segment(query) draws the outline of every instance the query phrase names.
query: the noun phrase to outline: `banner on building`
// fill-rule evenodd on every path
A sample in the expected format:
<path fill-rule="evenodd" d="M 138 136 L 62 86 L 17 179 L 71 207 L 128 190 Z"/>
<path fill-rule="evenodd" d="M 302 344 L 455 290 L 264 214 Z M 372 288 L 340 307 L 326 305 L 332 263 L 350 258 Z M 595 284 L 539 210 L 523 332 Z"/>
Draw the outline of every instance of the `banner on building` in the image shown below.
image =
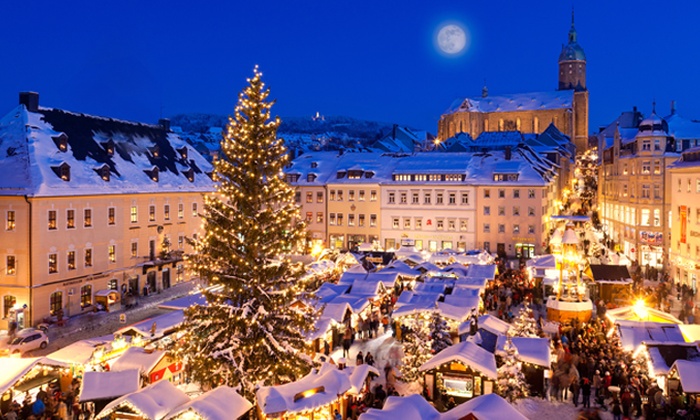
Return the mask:
<path fill-rule="evenodd" d="M 680 242 L 684 244 L 688 242 L 686 242 L 687 236 L 686 238 L 687 222 L 687 206 L 683 205 L 680 208 Z"/>

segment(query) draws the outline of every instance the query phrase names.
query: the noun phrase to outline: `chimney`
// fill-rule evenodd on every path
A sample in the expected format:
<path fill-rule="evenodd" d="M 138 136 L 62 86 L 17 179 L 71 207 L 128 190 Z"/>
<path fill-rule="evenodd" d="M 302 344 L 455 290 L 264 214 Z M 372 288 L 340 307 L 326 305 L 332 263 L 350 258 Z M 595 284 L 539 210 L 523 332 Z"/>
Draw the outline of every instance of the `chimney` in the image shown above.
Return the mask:
<path fill-rule="evenodd" d="M 37 112 L 39 105 L 39 94 L 36 92 L 19 92 L 19 103 L 25 106 L 29 112 Z"/>
<path fill-rule="evenodd" d="M 170 120 L 166 118 L 162 118 L 158 120 L 158 125 L 160 125 L 164 130 L 169 132 L 170 130 Z"/>
<path fill-rule="evenodd" d="M 676 107 L 675 100 L 673 100 L 671 101 L 670 110 L 670 114 L 673 115 L 674 115 L 676 111 Z"/>
<path fill-rule="evenodd" d="M 511 160 L 512 154 L 511 146 L 505 146 L 505 160 L 507 160 L 507 161 Z"/>

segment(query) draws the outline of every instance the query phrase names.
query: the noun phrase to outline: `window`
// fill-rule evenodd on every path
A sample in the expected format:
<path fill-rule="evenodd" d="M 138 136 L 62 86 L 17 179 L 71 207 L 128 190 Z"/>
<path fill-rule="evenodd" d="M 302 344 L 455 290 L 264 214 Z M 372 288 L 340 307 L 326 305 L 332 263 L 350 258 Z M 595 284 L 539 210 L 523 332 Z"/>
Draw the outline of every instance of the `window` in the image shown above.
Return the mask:
<path fill-rule="evenodd" d="M 130 254 L 131 258 L 137 258 L 138 256 L 138 243 L 137 241 L 133 241 L 132 243 L 131 241 L 131 247 Z"/>
<path fill-rule="evenodd" d="M 50 313 L 51 315 L 55 315 L 60 311 L 62 310 L 62 292 L 55 292 L 50 295 Z"/>
<path fill-rule="evenodd" d="M 483 226 L 483 232 L 486 233 L 490 233 L 490 224 L 488 223 L 484 223 Z"/>
<path fill-rule="evenodd" d="M 415 192 L 413 193 L 412 194 L 412 204 L 419 204 L 419 193 Z"/>
<path fill-rule="evenodd" d="M 155 205 L 150 205 L 149 208 L 149 221 L 153 222 L 154 221 L 156 220 L 155 213 Z"/>
<path fill-rule="evenodd" d="M 313 212 L 306 212 L 305 222 L 308 224 L 312 222 L 313 218 Z"/>
<path fill-rule="evenodd" d="M 376 201 L 377 199 L 377 194 L 376 190 L 371 190 L 370 193 L 370 201 Z"/>
<path fill-rule="evenodd" d="M 355 191 L 353 190 L 349 190 L 348 193 L 348 201 L 354 201 L 355 199 Z"/>
<path fill-rule="evenodd" d="M 335 195 L 336 197 L 335 190 L 330 190 L 329 195 L 329 201 L 335 201 Z"/>
<path fill-rule="evenodd" d="M 6 258 L 6 274 L 9 275 L 15 275 L 16 273 L 16 261 L 15 256 L 9 254 Z"/>
<path fill-rule="evenodd" d="M 498 224 L 498 233 L 505 233 L 505 225 L 503 224 Z"/>
<path fill-rule="evenodd" d="M 7 210 L 6 223 L 6 230 L 10 231 L 14 230 L 16 225 L 15 220 L 15 211 L 9 210 L 8 212 Z"/>
<path fill-rule="evenodd" d="M 651 149 L 651 141 L 649 140 L 643 140 L 642 145 L 642 150 L 645 151 L 650 151 Z"/>
<path fill-rule="evenodd" d="M 370 227 L 376 227 L 377 223 L 377 215 L 375 214 L 371 214 L 370 217 Z"/>
<path fill-rule="evenodd" d="M 623 175 L 627 175 L 628 173 L 628 168 L 627 163 L 624 163 L 623 166 Z"/>
<path fill-rule="evenodd" d="M 700 179 L 696 179 L 696 193 L 700 193 Z M 8 214 L 9 216 L 9 211 Z M 13 211 L 12 213 L 14 213 Z"/>
<path fill-rule="evenodd" d="M 3 299 L 3 318 L 7 318 L 9 315 L 10 310 L 13 308 L 16 303 L 16 296 L 6 295 Z"/>
<path fill-rule="evenodd" d="M 468 205 L 469 203 L 469 194 L 467 193 L 462 193 L 461 196 L 461 204 L 464 205 Z"/>
<path fill-rule="evenodd" d="M 528 207 L 528 216 L 535 216 L 535 211 L 534 207 Z"/>
<path fill-rule="evenodd" d="M 642 198 L 650 198 L 650 186 L 647 184 L 643 185 L 642 186 Z"/>
<path fill-rule="evenodd" d="M 688 178 L 687 183 L 687 192 L 690 193 L 691 191 L 691 180 L 692 179 Z"/>
<path fill-rule="evenodd" d="M 92 227 L 92 213 L 91 209 L 84 209 L 84 227 Z"/>
<path fill-rule="evenodd" d="M 428 204 L 427 205 L 431 204 L 431 194 L 429 193 L 424 193 L 424 204 Z"/>
<path fill-rule="evenodd" d="M 628 186 L 627 184 L 623 184 L 623 191 L 622 193 L 623 197 L 627 197 L 628 195 Z"/>
<path fill-rule="evenodd" d="M 324 195 L 322 191 L 318 191 L 320 192 L 317 192 L 317 203 L 323 203 L 324 201 Z"/>
<path fill-rule="evenodd" d="M 392 220 L 392 228 L 395 229 L 399 229 L 400 225 L 399 224 L 399 218 L 397 217 L 393 217 Z"/>
<path fill-rule="evenodd" d="M 355 214 L 349 214 L 348 217 L 348 226 L 355 226 Z"/>
<path fill-rule="evenodd" d="M 498 198 L 505 198 L 505 190 L 503 189 L 499 189 L 498 192 Z"/>
<path fill-rule="evenodd" d="M 415 219 L 415 229 L 417 230 L 421 230 L 422 228 L 422 218 L 418 217 L 416 218 Z"/>
<path fill-rule="evenodd" d="M 454 193 L 449 193 L 448 198 L 448 204 L 452 205 L 456 204 L 456 194 Z"/>
<path fill-rule="evenodd" d="M 498 206 L 498 215 L 501 216 L 505 216 L 505 207 L 503 206 Z"/>
<path fill-rule="evenodd" d="M 520 198 L 520 193 L 519 189 L 514 189 L 513 192 L 513 198 L 517 198 L 516 199 Z"/>
<path fill-rule="evenodd" d="M 295 201 L 296 203 L 300 203 L 301 201 L 301 192 L 297 191 L 295 193 Z"/>
<path fill-rule="evenodd" d="M 118 284 L 117 279 L 110 279 L 108 283 L 108 288 L 111 290 L 117 290 L 118 288 Z"/>
<path fill-rule="evenodd" d="M 337 201 L 343 201 L 343 192 L 342 190 L 338 190 L 337 193 Z"/>
<path fill-rule="evenodd" d="M 535 234 L 535 226 L 533 225 L 528 225 L 528 234 Z"/>
<path fill-rule="evenodd" d="M 515 234 L 519 234 L 520 232 L 519 224 L 514 224 L 513 227 L 513 233 Z"/>
<path fill-rule="evenodd" d="M 449 219 L 448 222 L 448 230 L 452 231 L 456 230 L 456 221 L 453 219 Z"/>
<path fill-rule="evenodd" d="M 364 227 L 365 225 L 365 214 L 359 214 L 358 217 L 358 226 L 360 227 Z"/>
<path fill-rule="evenodd" d="M 442 219 L 436 219 L 436 229 L 439 230 L 444 230 L 444 220 Z"/>
<path fill-rule="evenodd" d="M 405 192 L 401 192 L 403 193 L 400 193 L 400 203 L 402 204 L 406 204 L 407 202 L 407 194 Z"/>
<path fill-rule="evenodd" d="M 642 162 L 642 168 L 641 173 L 644 174 L 650 174 L 651 170 L 651 162 L 647 160 Z"/>
<path fill-rule="evenodd" d="M 170 220 L 170 206 L 169 204 L 165 204 L 164 207 L 164 220 Z"/>
<path fill-rule="evenodd" d="M 323 212 L 317 212 L 317 216 L 316 221 L 317 223 L 322 224 L 324 221 L 324 216 Z"/>
<path fill-rule="evenodd" d="M 655 160 L 657 161 L 654 161 L 654 166 L 653 173 L 656 174 L 660 174 L 661 172 L 661 165 L 659 160 Z"/>
<path fill-rule="evenodd" d="M 178 235 L 178 249 L 184 249 L 184 243 L 185 243 L 184 239 L 184 235 Z"/>
<path fill-rule="evenodd" d="M 81 308 L 84 308 L 91 305 L 92 303 L 92 286 L 88 284 L 89 285 L 83 285 L 81 288 Z"/>
<path fill-rule="evenodd" d="M 360 201 L 365 201 L 365 190 L 359 190 L 358 195 L 359 202 Z"/>
<path fill-rule="evenodd" d="M 654 139 L 654 150 L 656 151 L 660 151 L 661 149 L 661 144 L 660 139 Z"/>
<path fill-rule="evenodd" d="M 443 194 L 441 193 L 437 193 L 436 196 L 436 204 L 443 204 Z"/>
<path fill-rule="evenodd" d="M 92 267 L 93 263 L 92 254 L 92 249 L 88 248 L 84 250 L 84 263 L 85 267 Z"/>
<path fill-rule="evenodd" d="M 490 215 L 490 206 L 484 206 L 483 210 L 483 214 L 486 215 Z"/>
<path fill-rule="evenodd" d="M 137 223 L 138 221 L 137 206 L 133 205 L 132 205 L 130 209 L 130 219 L 131 223 Z"/>
<path fill-rule="evenodd" d="M 115 263 L 116 261 L 116 246 L 114 245 L 109 245 L 108 248 L 108 259 L 110 263 Z"/>
<path fill-rule="evenodd" d="M 514 206 L 513 209 L 513 215 L 515 216 L 519 216 L 520 214 L 520 210 L 519 206 Z"/>
<path fill-rule="evenodd" d="M 649 226 L 650 224 L 650 210 L 648 209 L 642 209 L 641 212 L 641 218 L 640 225 L 643 226 Z"/>
<path fill-rule="evenodd" d="M 654 226 L 659 227 L 661 226 L 660 215 L 660 209 L 654 209 L 653 214 L 654 220 L 653 218 Z"/>
<path fill-rule="evenodd" d="M 394 204 L 395 202 L 395 193 L 391 192 L 388 195 L 388 204 Z"/>
<path fill-rule="evenodd" d="M 535 198 L 535 190 L 533 189 L 528 189 L 528 198 L 532 199 Z"/>
<path fill-rule="evenodd" d="M 313 193 L 311 192 L 307 192 L 306 195 L 306 203 L 312 203 L 313 201 Z"/>
<path fill-rule="evenodd" d="M 113 207 L 109 207 L 108 210 L 108 225 L 115 225 L 116 221 L 116 209 Z"/>
<path fill-rule="evenodd" d="M 180 219 L 184 218 L 184 204 L 182 203 L 178 203 L 178 218 Z"/>
<path fill-rule="evenodd" d="M 329 225 L 334 225 L 336 224 L 336 220 L 335 213 L 329 213 Z"/>
<path fill-rule="evenodd" d="M 338 213 L 337 216 L 337 224 L 338 226 L 342 226 L 343 224 L 343 215 L 342 213 Z"/>
<path fill-rule="evenodd" d="M 403 219 L 404 225 L 404 229 L 411 229 L 411 218 L 405 218 Z"/>
<path fill-rule="evenodd" d="M 485 189 L 484 192 L 484 198 L 490 198 L 490 189 Z"/>
<path fill-rule="evenodd" d="M 49 274 L 57 273 L 58 272 L 57 259 L 57 254 L 55 253 L 51 253 L 53 254 L 49 254 L 48 259 L 49 270 Z"/>
<path fill-rule="evenodd" d="M 196 202 L 192 203 L 192 215 L 193 217 L 197 217 L 198 215 L 198 206 Z"/>
<path fill-rule="evenodd" d="M 49 210 L 48 213 L 48 229 L 51 230 L 55 230 L 57 229 L 56 216 L 56 211 L 54 210 Z"/>
<path fill-rule="evenodd" d="M 69 251 L 67 255 L 67 269 L 69 270 L 73 270 L 76 268 L 75 251 Z"/>

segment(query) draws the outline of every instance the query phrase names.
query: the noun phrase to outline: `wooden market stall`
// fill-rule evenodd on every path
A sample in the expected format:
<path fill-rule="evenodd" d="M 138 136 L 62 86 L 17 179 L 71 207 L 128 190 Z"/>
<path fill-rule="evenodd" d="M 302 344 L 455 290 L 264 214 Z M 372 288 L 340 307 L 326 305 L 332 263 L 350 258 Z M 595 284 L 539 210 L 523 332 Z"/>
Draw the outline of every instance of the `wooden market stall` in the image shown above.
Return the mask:
<path fill-rule="evenodd" d="M 251 403 L 239 394 L 233 388 L 226 386 L 221 386 L 199 396 L 184 404 L 172 410 L 163 420 L 235 420 L 243 417 L 254 407 Z"/>
<path fill-rule="evenodd" d="M 29 392 L 39 387 L 55 381 L 62 391 L 67 391 L 73 378 L 70 368 L 70 364 L 44 357 L 34 358 L 0 358 L 0 410 L 3 414 L 8 411 L 11 402 L 23 396 L 25 392 Z"/>
<path fill-rule="evenodd" d="M 121 309 L 121 296 L 119 291 L 115 290 L 107 289 L 97 291 L 94 295 L 96 304 L 106 311 L 109 312 L 117 311 Z"/>
<path fill-rule="evenodd" d="M 107 418 L 111 420 L 158 420 L 162 419 L 172 411 L 178 407 L 190 402 L 190 398 L 182 391 L 167 381 L 160 381 L 156 383 L 132 393 L 123 396 L 107 404 L 103 410 L 99 412 L 95 418 L 97 420 Z"/>

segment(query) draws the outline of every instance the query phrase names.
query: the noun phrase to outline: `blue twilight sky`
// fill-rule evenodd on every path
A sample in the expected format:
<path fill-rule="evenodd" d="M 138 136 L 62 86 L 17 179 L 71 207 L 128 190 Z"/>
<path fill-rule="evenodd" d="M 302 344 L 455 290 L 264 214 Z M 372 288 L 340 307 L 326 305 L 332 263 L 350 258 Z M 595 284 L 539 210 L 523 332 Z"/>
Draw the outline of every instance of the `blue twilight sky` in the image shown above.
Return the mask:
<path fill-rule="evenodd" d="M 572 1 L 552 0 L 524 1 L 425 0 L 285 1 L 223 0 L 198 2 L 141 0 L 99 1 L 6 1 L 0 14 L 0 115 L 15 107 L 19 90 L 38 90 L 42 105 L 119 118 L 154 122 L 160 117 L 186 112 L 231 113 L 240 90 L 255 64 L 259 64 L 278 104 L 272 110 L 280 116 L 341 115 L 403 124 L 436 132 L 437 120 L 455 98 L 480 95 L 485 78 L 491 95 L 556 89 L 557 79 L 557 58 L 569 31 Z M 591 132 L 634 105 L 649 114 L 655 98 L 659 114 L 668 114 L 670 100 L 676 100 L 678 112 L 687 117 L 700 119 L 700 96 L 698 92 L 700 68 L 700 1 L 589 0 L 576 2 L 576 29 L 588 60 Z M 468 51 L 453 59 L 440 54 L 433 43 L 437 30 L 443 22 L 458 22 L 469 30 L 471 40 Z"/>

